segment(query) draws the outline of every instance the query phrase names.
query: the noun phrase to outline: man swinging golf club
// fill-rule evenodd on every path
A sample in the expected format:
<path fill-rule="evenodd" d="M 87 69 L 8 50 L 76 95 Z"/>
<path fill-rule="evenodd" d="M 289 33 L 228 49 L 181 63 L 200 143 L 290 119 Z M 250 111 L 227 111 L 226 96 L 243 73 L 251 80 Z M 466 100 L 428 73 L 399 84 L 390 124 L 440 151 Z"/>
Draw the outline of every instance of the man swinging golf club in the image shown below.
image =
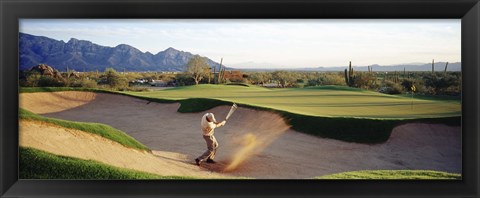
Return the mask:
<path fill-rule="evenodd" d="M 208 163 L 215 163 L 214 158 L 215 158 L 216 150 L 218 147 L 218 143 L 215 138 L 214 135 L 214 129 L 218 127 L 224 126 L 226 122 L 233 112 L 236 110 L 237 106 L 236 104 L 233 104 L 225 120 L 221 122 L 217 122 L 213 113 L 207 113 L 202 116 L 201 122 L 201 126 L 203 137 L 206 142 L 207 146 L 208 149 L 199 157 L 195 159 L 196 164 L 199 165 L 204 161 Z"/>
<path fill-rule="evenodd" d="M 221 122 L 217 122 L 215 118 L 213 113 L 207 113 L 203 115 L 201 122 L 201 127 L 203 134 L 203 138 L 205 139 L 207 146 L 208 149 L 199 157 L 195 159 L 197 165 L 200 165 L 205 159 L 207 163 L 215 163 L 214 158 L 215 158 L 216 150 L 218 147 L 218 143 L 215 138 L 214 135 L 214 129 L 218 127 L 224 126 L 226 122 L 226 120 L 225 120 Z"/>

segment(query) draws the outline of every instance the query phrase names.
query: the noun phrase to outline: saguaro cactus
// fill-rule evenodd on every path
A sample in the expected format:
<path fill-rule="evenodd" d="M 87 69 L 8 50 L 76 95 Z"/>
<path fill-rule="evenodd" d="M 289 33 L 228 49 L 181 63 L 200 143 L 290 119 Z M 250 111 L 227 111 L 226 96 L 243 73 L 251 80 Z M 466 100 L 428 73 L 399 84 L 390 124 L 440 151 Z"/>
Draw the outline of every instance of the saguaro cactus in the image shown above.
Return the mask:
<path fill-rule="evenodd" d="M 220 62 L 220 66 L 218 75 L 217 80 L 217 84 L 222 83 L 222 75 L 223 75 L 222 71 L 223 73 L 222 69 L 223 57 L 222 57 Z"/>
<path fill-rule="evenodd" d="M 434 59 L 432 59 L 432 73 L 434 73 Z"/>
<path fill-rule="evenodd" d="M 446 62 L 445 69 L 444 70 L 444 74 L 446 74 L 447 70 L 448 62 Z"/>
<path fill-rule="evenodd" d="M 351 61 L 350 60 L 349 64 L 348 72 L 346 68 L 344 72 L 346 84 L 350 87 L 352 87 L 354 83 L 353 81 L 354 77 L 354 73 L 353 69 L 351 65 Z"/>

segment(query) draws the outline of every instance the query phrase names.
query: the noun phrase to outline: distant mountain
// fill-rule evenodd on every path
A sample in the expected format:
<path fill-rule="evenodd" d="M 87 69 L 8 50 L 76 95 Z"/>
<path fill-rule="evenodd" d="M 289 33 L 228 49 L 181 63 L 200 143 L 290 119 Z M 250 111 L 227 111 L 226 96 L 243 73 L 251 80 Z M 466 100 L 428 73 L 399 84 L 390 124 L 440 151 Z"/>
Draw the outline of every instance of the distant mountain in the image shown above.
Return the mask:
<path fill-rule="evenodd" d="M 260 63 L 255 62 L 251 61 L 248 61 L 246 62 L 237 63 L 233 64 L 229 64 L 229 66 L 235 68 L 249 69 L 253 69 L 270 68 L 288 68 L 288 66 L 275 64 L 271 63 L 264 62 Z"/>
<path fill-rule="evenodd" d="M 386 65 L 377 65 L 379 64 L 370 65 L 374 71 L 403 71 L 404 69 L 407 71 L 431 71 L 432 67 L 431 63 L 413 63 L 412 64 L 408 64 Z M 348 65 L 344 66 L 336 67 L 324 67 L 310 68 L 306 68 L 307 70 L 316 71 L 342 71 L 348 67 Z M 452 63 L 449 63 L 447 67 L 447 71 L 461 71 L 461 62 L 456 62 Z M 444 71 L 446 62 L 434 62 L 434 71 Z M 353 69 L 357 71 L 368 71 L 368 66 L 353 66 L 352 64 Z"/>
<path fill-rule="evenodd" d="M 402 71 L 405 69 L 407 71 L 431 71 L 431 63 L 412 63 L 408 64 L 386 65 L 377 65 L 379 64 L 370 65 L 373 69 L 374 72 Z M 335 71 L 343 71 L 349 66 L 347 65 L 343 66 L 323 67 L 299 68 L 283 68 L 279 67 L 275 68 L 261 67 L 253 67 L 238 69 L 244 71 L 273 71 L 277 70 L 298 71 L 316 71 L 320 72 Z M 447 71 L 461 71 L 461 62 L 456 62 L 452 63 L 449 63 L 447 67 Z M 447 62 L 436 62 L 434 65 L 434 71 L 444 71 L 445 66 Z M 368 71 L 368 66 L 352 66 L 355 71 Z M 235 64 L 231 66 L 235 66 L 239 64 Z"/>
<path fill-rule="evenodd" d="M 61 71 L 66 71 L 67 69 L 73 69 L 77 71 L 93 71 L 97 70 L 102 71 L 106 68 L 110 67 L 120 71 L 184 71 L 188 62 L 195 54 L 177 50 L 171 47 L 154 55 L 149 52 L 144 53 L 133 47 L 125 44 L 121 44 L 115 47 L 109 47 L 98 45 L 89 41 L 75 39 L 75 38 L 70 39 L 67 43 L 46 37 L 20 33 L 19 38 L 19 66 L 20 70 L 26 70 L 38 64 L 45 64 L 50 65 Z M 207 63 L 211 66 L 218 66 L 219 64 L 207 58 Z"/>

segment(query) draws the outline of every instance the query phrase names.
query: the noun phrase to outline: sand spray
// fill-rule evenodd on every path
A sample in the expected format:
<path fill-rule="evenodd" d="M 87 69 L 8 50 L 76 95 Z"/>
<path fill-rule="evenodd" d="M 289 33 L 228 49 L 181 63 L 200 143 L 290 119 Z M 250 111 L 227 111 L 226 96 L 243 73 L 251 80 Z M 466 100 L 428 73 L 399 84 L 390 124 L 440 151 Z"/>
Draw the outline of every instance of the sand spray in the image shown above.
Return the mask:
<path fill-rule="evenodd" d="M 245 161 L 254 156 L 260 153 L 270 144 L 277 138 L 287 130 L 289 129 L 289 126 L 287 125 L 282 117 L 276 114 L 259 112 L 253 117 L 251 116 L 242 118 L 241 122 L 249 125 L 249 127 L 244 127 L 240 132 L 238 136 L 231 137 L 231 146 L 235 148 L 226 166 L 223 171 L 228 172 L 233 171 L 242 165 Z"/>

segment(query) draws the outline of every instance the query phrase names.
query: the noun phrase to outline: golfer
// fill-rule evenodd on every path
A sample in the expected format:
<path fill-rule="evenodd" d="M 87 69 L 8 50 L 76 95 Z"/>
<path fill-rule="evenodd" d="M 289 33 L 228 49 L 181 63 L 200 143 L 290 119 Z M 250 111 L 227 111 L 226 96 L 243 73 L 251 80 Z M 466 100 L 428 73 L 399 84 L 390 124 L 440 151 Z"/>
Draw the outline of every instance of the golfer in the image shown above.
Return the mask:
<path fill-rule="evenodd" d="M 218 143 L 215 138 L 214 135 L 214 129 L 221 126 L 225 125 L 226 121 L 226 120 L 219 122 L 216 121 L 213 113 L 207 113 L 203 115 L 201 122 L 201 127 L 204 140 L 205 139 L 207 146 L 208 150 L 204 152 L 201 156 L 195 159 L 197 165 L 200 165 L 205 159 L 207 163 L 215 163 L 214 159 L 215 157 L 216 150 L 218 147 Z"/>

